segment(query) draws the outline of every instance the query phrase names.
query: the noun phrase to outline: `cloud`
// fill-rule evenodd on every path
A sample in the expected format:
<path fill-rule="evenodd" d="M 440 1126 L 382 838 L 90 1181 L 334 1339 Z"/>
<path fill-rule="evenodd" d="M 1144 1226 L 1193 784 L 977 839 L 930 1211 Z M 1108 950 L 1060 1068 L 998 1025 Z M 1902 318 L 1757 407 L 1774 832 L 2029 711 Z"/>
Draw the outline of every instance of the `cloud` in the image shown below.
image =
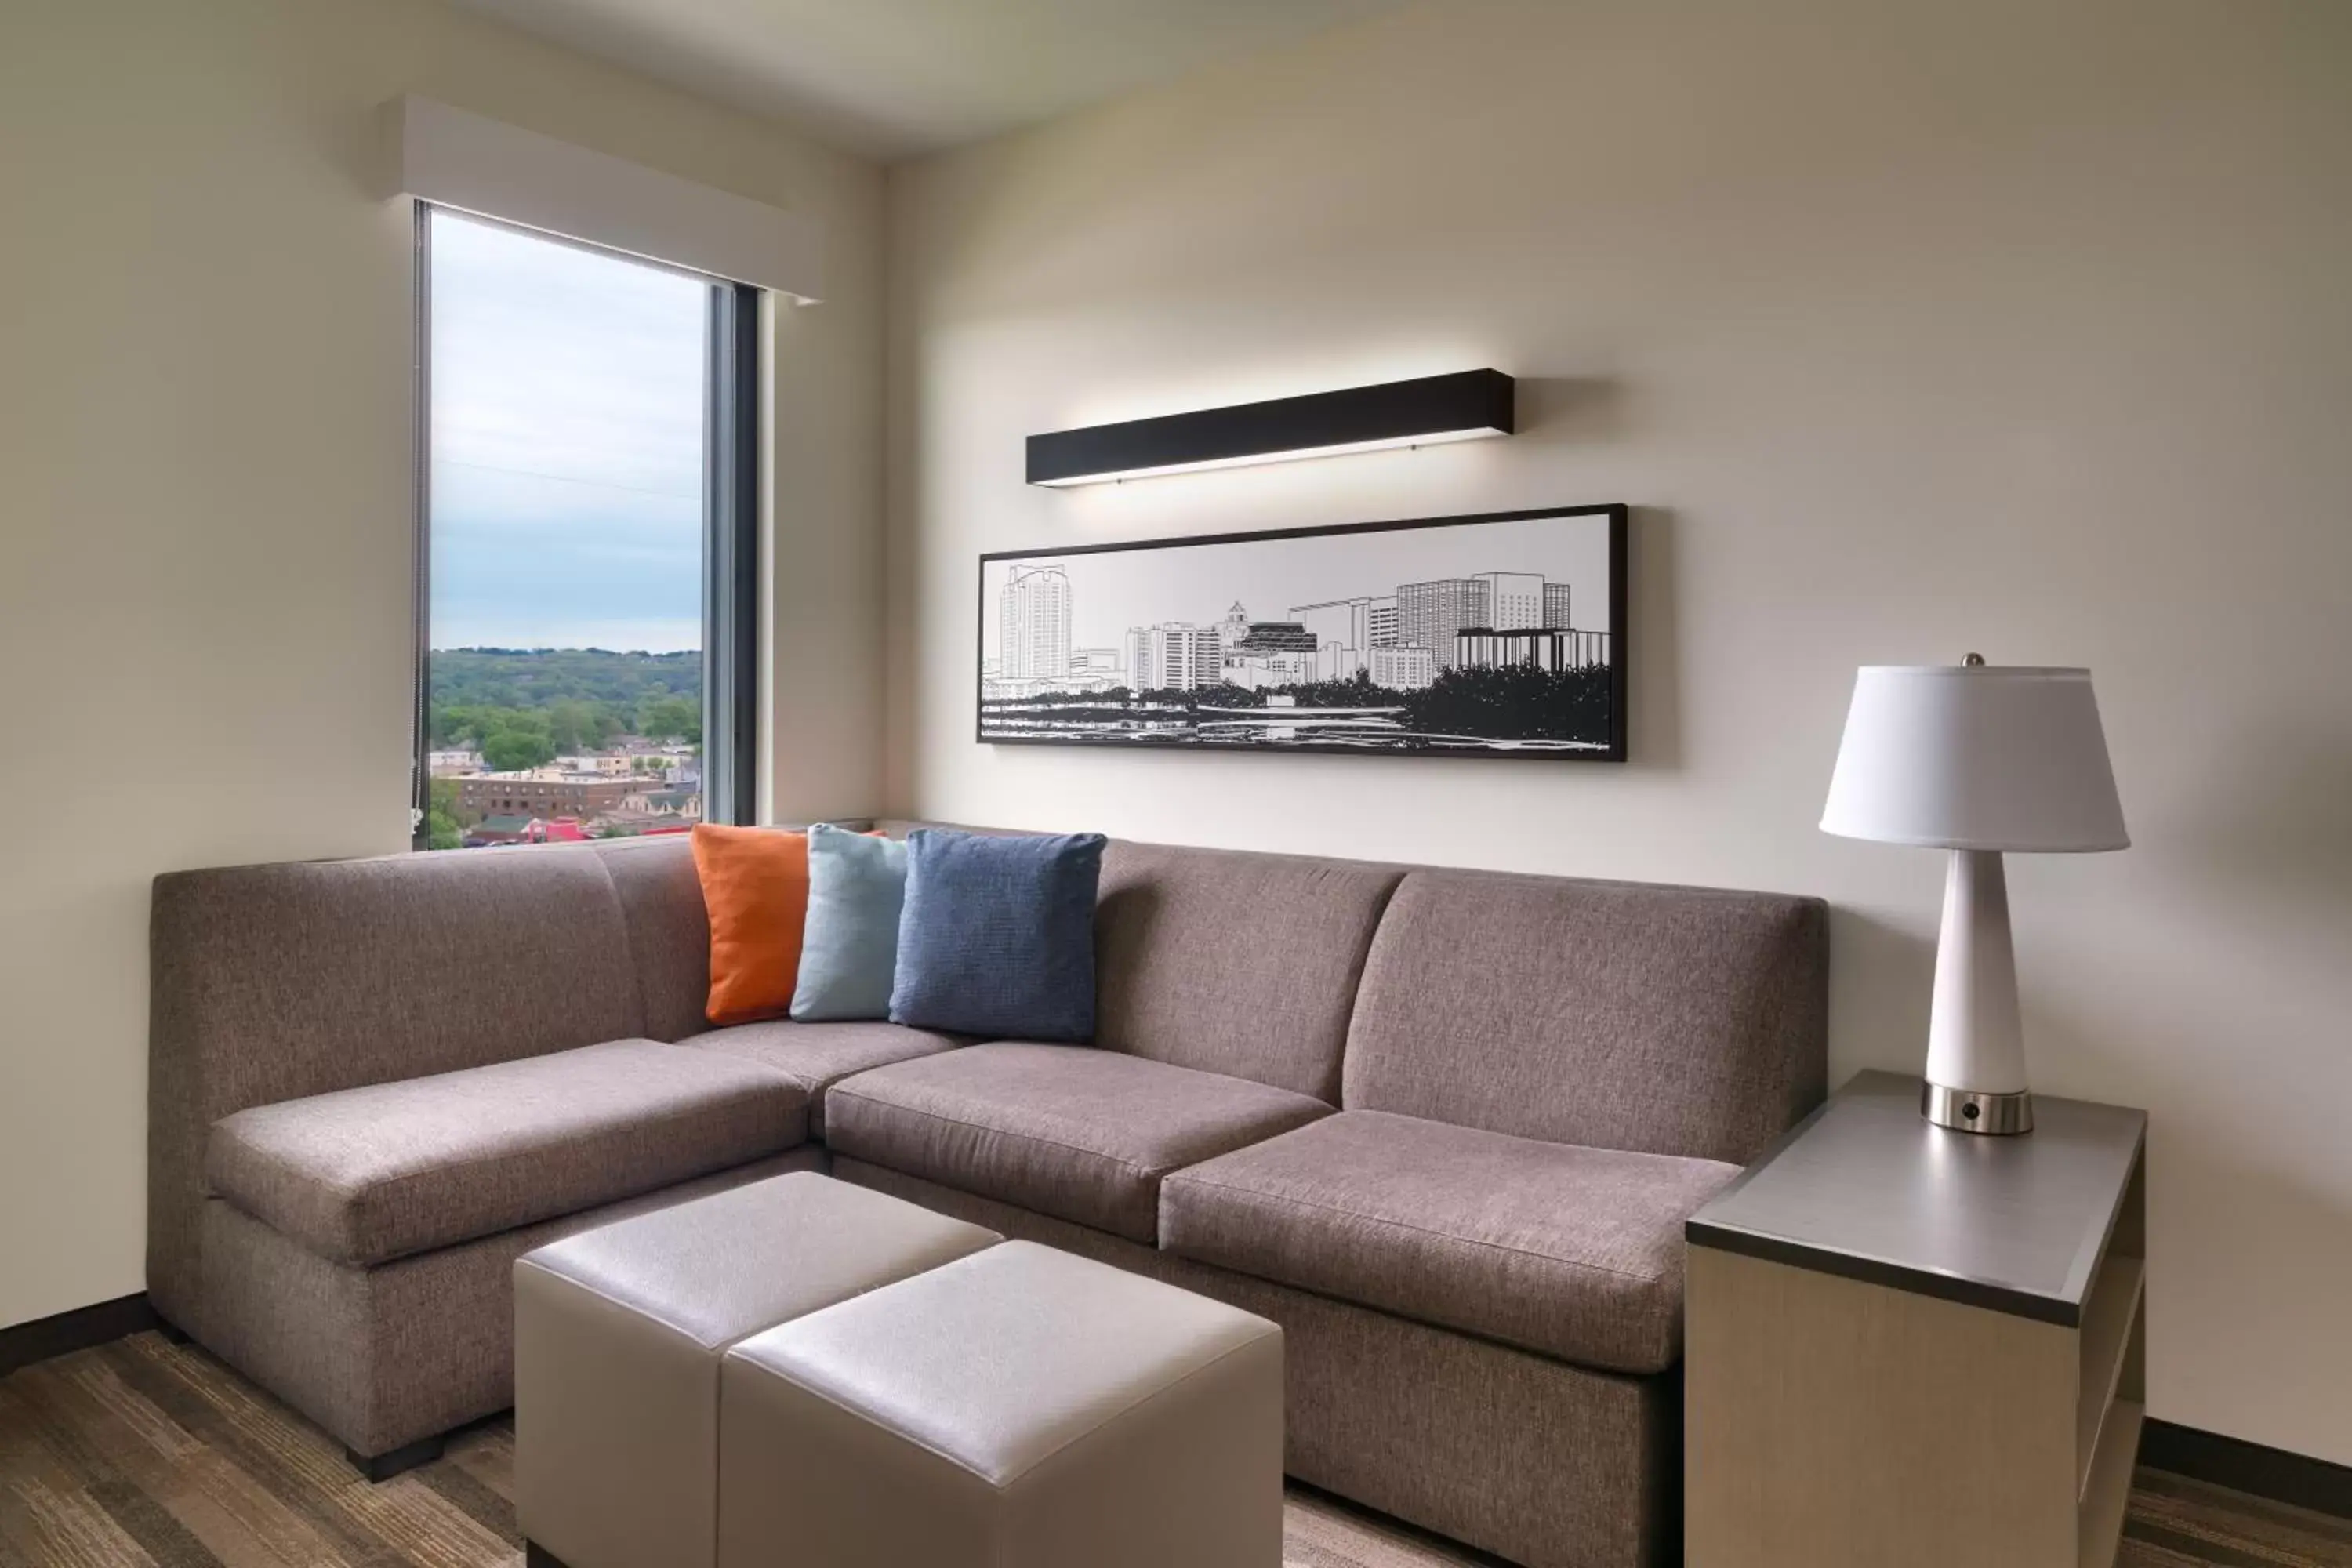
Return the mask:
<path fill-rule="evenodd" d="M 708 285 L 699 279 L 439 213 L 432 232 L 432 646 L 698 647 L 701 640 L 702 474 Z"/>

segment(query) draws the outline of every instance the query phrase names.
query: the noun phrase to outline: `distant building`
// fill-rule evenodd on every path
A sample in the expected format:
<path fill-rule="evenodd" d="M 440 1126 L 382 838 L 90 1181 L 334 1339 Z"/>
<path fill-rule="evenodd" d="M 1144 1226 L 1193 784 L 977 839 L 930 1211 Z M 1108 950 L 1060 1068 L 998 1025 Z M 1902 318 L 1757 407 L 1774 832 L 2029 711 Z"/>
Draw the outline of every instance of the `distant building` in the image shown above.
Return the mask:
<path fill-rule="evenodd" d="M 559 756 L 553 765 L 568 774 L 601 777 L 625 777 L 635 770 L 635 759 L 625 751 L 611 751 Z"/>
<path fill-rule="evenodd" d="M 1071 585 L 1063 566 L 1013 566 L 1000 595 L 1000 675 L 1006 679 L 1059 679 L 1067 674 L 1071 657 Z"/>
<path fill-rule="evenodd" d="M 1394 638 L 1399 646 L 1427 648 L 1433 653 L 1441 668 L 1451 668 L 1454 657 L 1456 634 L 1464 628 L 1489 626 L 1489 584 L 1475 578 L 1453 578 L 1400 585 L 1397 595 L 1398 623 Z"/>
<path fill-rule="evenodd" d="M 1250 624 L 1246 611 L 1240 602 L 1235 601 L 1230 607 L 1226 615 L 1217 625 L 1216 631 L 1221 647 L 1229 648 L 1247 635 Z"/>
<path fill-rule="evenodd" d="M 1134 690 L 1178 689 L 1186 690 L 1215 686 L 1223 680 L 1220 628 L 1184 623 L 1163 623 L 1158 626 L 1131 627 L 1128 635 L 1127 660 L 1130 685 Z"/>
<path fill-rule="evenodd" d="M 603 779 L 543 775 L 538 771 L 528 773 L 493 773 L 460 778 L 457 805 L 461 813 L 486 816 L 517 815 L 551 819 L 560 816 L 586 817 L 620 808 L 631 795 L 657 788 L 659 781 L 639 778 Z"/>
<path fill-rule="evenodd" d="M 1384 632 L 1384 643 L 1394 643 L 1394 601 L 1359 597 L 1292 607 L 1290 616 L 1315 635 L 1323 652 L 1320 679 L 1349 679 L 1366 667 L 1365 653 L 1375 645 L 1375 636 Z M 1382 616 L 1379 606 L 1386 606 Z"/>
<path fill-rule="evenodd" d="M 1433 684 L 1435 677 L 1434 656 L 1429 648 L 1416 647 L 1376 647 L 1370 651 L 1369 674 L 1374 686 L 1395 690 L 1421 689 Z"/>
<path fill-rule="evenodd" d="M 1607 634 L 1549 628 L 1465 628 L 1456 634 L 1456 668 L 1480 668 L 1524 666 L 1550 670 L 1573 669 L 1608 662 Z"/>
<path fill-rule="evenodd" d="M 1223 658 L 1223 677 L 1227 682 L 1249 690 L 1304 683 L 1318 679 L 1320 649 L 1317 637 L 1300 622 L 1250 623 L 1242 637 L 1225 646 Z"/>
<path fill-rule="evenodd" d="M 1397 598 L 1391 596 L 1370 599 L 1367 616 L 1368 639 L 1367 647 L 1390 647 L 1399 645 L 1399 613 Z"/>
<path fill-rule="evenodd" d="M 1116 648 L 1078 648 L 1071 652 L 1067 672 L 1075 680 L 1087 681 L 1108 679 L 1113 685 L 1124 672 L 1123 650 Z"/>
<path fill-rule="evenodd" d="M 444 749 L 429 751 L 427 755 L 428 772 L 433 777 L 456 777 L 482 772 L 486 764 L 480 752 L 468 749 Z"/>
<path fill-rule="evenodd" d="M 1318 639 L 1299 621 L 1250 623 L 1243 638 L 1226 645 L 1227 653 L 1313 652 L 1318 646 Z"/>
<path fill-rule="evenodd" d="M 1570 613 L 1571 584 L 1547 582 L 1544 585 L 1544 603 L 1542 625 L 1545 628 L 1568 629 L 1573 626 Z"/>
<path fill-rule="evenodd" d="M 1540 628 L 1544 624 L 1546 580 L 1538 574 L 1495 573 L 1477 574 L 1474 579 L 1486 588 L 1486 616 L 1483 625 L 1493 629 Z"/>

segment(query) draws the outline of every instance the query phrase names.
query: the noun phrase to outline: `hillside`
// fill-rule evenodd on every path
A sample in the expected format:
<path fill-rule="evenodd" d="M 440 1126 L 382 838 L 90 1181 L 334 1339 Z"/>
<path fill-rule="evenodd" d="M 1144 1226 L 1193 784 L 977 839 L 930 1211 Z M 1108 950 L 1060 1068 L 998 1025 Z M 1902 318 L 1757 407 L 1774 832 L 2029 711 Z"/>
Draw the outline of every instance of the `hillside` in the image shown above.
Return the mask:
<path fill-rule="evenodd" d="M 428 700 L 431 743 L 436 747 L 468 745 L 482 749 L 495 766 L 532 766 L 556 754 L 604 745 L 623 733 L 657 740 L 699 742 L 701 731 L 701 655 L 696 651 L 658 654 L 587 649 L 475 648 L 435 649 L 428 655 Z"/>

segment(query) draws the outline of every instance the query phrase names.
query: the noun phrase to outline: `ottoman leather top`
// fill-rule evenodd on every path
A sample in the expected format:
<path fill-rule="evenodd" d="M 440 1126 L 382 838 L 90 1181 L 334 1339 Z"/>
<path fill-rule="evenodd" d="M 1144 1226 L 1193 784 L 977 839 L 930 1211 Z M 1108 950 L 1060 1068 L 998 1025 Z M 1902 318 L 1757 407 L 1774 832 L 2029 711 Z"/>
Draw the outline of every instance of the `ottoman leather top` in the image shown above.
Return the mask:
<path fill-rule="evenodd" d="M 738 1344 L 730 1356 L 782 1378 L 1001 1487 L 1142 1402 L 1237 1352 L 1280 1337 L 1276 1325 L 1219 1302 L 1051 1248 L 1016 1239 L 907 1279 L 845 1306 L 785 1323 Z"/>
<path fill-rule="evenodd" d="M 814 1173 L 796 1173 L 765 1180 L 572 1236 L 525 1255 L 517 1270 L 541 1269 L 711 1348 L 996 1244 L 998 1234 Z"/>

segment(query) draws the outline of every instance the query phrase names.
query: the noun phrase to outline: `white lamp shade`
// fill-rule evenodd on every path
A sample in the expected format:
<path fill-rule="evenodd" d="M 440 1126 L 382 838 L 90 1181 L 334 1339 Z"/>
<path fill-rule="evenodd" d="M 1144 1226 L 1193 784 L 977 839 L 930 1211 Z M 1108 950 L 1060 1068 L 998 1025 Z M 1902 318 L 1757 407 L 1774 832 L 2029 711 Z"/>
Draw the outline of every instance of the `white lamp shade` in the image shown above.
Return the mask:
<path fill-rule="evenodd" d="M 2087 669 L 1975 666 L 1860 668 L 1821 827 L 1840 836 L 1915 846 L 1999 851 L 2099 851 L 2127 847 L 2127 836 Z"/>

